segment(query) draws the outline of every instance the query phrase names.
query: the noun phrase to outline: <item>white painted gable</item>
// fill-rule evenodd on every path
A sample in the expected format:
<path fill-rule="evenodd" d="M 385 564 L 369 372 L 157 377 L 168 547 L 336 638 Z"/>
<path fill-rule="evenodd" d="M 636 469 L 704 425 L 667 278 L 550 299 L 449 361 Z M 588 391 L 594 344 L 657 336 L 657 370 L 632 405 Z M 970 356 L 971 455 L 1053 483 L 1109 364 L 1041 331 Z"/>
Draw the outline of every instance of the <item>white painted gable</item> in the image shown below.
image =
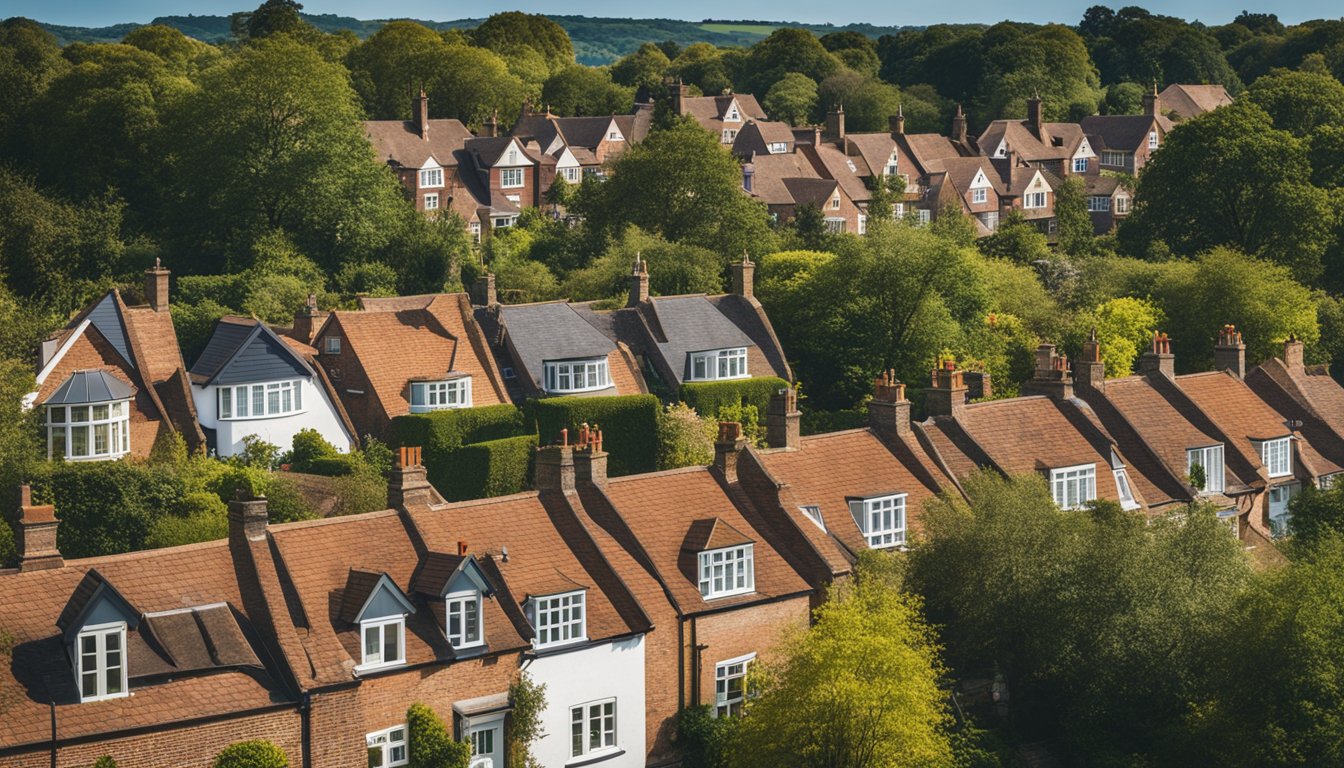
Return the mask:
<path fill-rule="evenodd" d="M 530 166 L 535 163 L 530 159 L 517 140 L 515 138 L 506 149 L 501 154 L 499 158 L 495 163 L 495 167 L 511 167 Z"/>
<path fill-rule="evenodd" d="M 605 134 L 606 140 L 613 141 L 625 141 L 625 138 L 619 128 L 614 119 L 613 119 L 607 128 Z"/>
<path fill-rule="evenodd" d="M 724 122 L 741 122 L 741 111 L 737 102 L 734 98 L 725 111 L 723 119 Z"/>
<path fill-rule="evenodd" d="M 1006 139 L 1002 139 L 993 154 L 994 157 L 1006 157 L 1007 145 Z"/>
<path fill-rule="evenodd" d="M 971 189 L 983 188 L 990 187 L 991 185 L 983 169 L 980 169 L 970 184 Z"/>
<path fill-rule="evenodd" d="M 1033 176 L 1032 180 L 1027 184 L 1027 190 L 1031 192 L 1044 191 L 1051 191 L 1051 188 L 1039 170 Z"/>
<path fill-rule="evenodd" d="M 420 170 L 430 170 L 440 168 L 443 166 L 435 160 L 436 159 L 431 155 L 426 160 L 424 164 L 420 168 Z"/>
<path fill-rule="evenodd" d="M 554 154 L 567 146 L 563 138 L 557 133 L 557 134 L 552 141 L 544 151 L 549 155 L 554 155 Z"/>
<path fill-rule="evenodd" d="M 557 159 L 556 165 L 557 169 L 561 169 L 579 167 L 580 164 L 566 145 Z"/>
<path fill-rule="evenodd" d="M 1073 156 L 1074 159 L 1087 158 L 1093 158 L 1097 156 L 1090 146 L 1090 144 L 1085 137 L 1082 140 L 1078 149 Z"/>

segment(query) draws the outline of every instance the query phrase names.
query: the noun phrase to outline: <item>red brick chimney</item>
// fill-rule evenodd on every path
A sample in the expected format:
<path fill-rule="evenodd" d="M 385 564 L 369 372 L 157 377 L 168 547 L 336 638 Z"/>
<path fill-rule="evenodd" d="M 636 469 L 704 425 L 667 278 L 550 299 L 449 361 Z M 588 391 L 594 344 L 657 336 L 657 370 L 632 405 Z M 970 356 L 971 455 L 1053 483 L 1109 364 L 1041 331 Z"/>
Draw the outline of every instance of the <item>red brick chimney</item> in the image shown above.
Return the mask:
<path fill-rule="evenodd" d="M 874 394 L 867 407 L 869 425 L 873 432 L 884 438 L 893 439 L 901 439 L 911 434 L 911 404 L 905 396 L 905 385 L 896 378 L 893 370 L 886 370 L 874 380 Z"/>
<path fill-rule="evenodd" d="M 601 430 L 595 425 L 591 429 L 586 422 L 580 426 L 578 441 L 574 449 L 573 458 L 576 482 L 600 487 L 606 485 L 607 477 L 608 453 L 603 450 L 603 438 Z"/>
<path fill-rule="evenodd" d="M 742 261 L 734 263 L 731 267 L 732 275 L 732 292 L 737 295 L 752 299 L 754 295 L 754 263 L 750 259 L 748 254 L 744 249 Z"/>
<path fill-rule="evenodd" d="M 488 272 L 477 278 L 472 288 L 471 296 L 473 305 L 489 307 L 498 304 L 495 276 Z"/>
<path fill-rule="evenodd" d="M 1160 112 L 1160 98 L 1156 82 L 1154 82 L 1151 91 L 1144 94 L 1143 100 L 1144 114 L 1150 116 L 1157 116 Z"/>
<path fill-rule="evenodd" d="M 642 260 L 641 256 L 637 253 L 630 278 L 630 290 L 626 307 L 637 307 L 649 300 L 649 277 L 647 267 L 647 263 Z"/>
<path fill-rule="evenodd" d="M 426 93 L 422 87 L 418 96 L 413 99 L 413 120 L 422 140 L 428 140 L 429 136 L 429 119 L 428 98 Z"/>
<path fill-rule="evenodd" d="M 924 391 L 924 411 L 927 416 L 945 416 L 960 417 L 964 412 L 967 398 L 962 371 L 958 370 L 954 360 L 948 359 L 932 370 L 931 385 Z"/>
<path fill-rule="evenodd" d="M 772 395 L 767 408 L 766 421 L 767 445 L 772 448 L 797 449 L 800 444 L 800 413 L 797 408 L 796 391 L 791 385 L 779 390 Z"/>
<path fill-rule="evenodd" d="M 27 484 L 19 487 L 20 505 L 17 523 L 19 570 L 25 572 L 61 568 L 65 564 L 57 546 L 57 536 L 58 522 L 52 505 L 32 505 L 31 490 Z"/>
<path fill-rule="evenodd" d="M 229 501 L 227 515 L 230 546 L 246 548 L 249 542 L 259 541 L 265 538 L 268 525 L 268 503 L 265 497 L 258 498 L 236 498 Z"/>
<path fill-rule="evenodd" d="M 718 435 L 715 442 L 715 449 L 714 466 L 718 468 L 727 482 L 732 483 L 737 481 L 737 465 L 739 454 L 747 447 L 747 442 L 742 433 L 742 428 L 740 422 L 719 422 Z"/>
<path fill-rule="evenodd" d="M 967 140 L 967 119 L 963 111 L 961 104 L 958 104 L 956 112 L 952 119 L 951 137 L 953 141 L 964 144 Z"/>
<path fill-rule="evenodd" d="M 1073 395 L 1072 377 L 1067 365 L 1067 356 L 1058 353 L 1054 344 L 1044 343 L 1037 346 L 1035 368 L 1032 379 L 1022 385 L 1022 394 L 1049 396 L 1056 399 L 1070 399 Z"/>
<path fill-rule="evenodd" d="M 1160 333 L 1155 331 L 1148 350 L 1140 358 L 1140 371 L 1146 374 L 1155 372 L 1174 380 L 1174 356 L 1171 351 L 1171 346 L 1169 338 L 1165 333 Z"/>
<path fill-rule="evenodd" d="M 903 113 L 903 105 L 898 103 L 898 109 L 897 114 L 893 116 L 889 116 L 889 126 L 890 132 L 894 135 L 903 135 L 905 132 L 905 119 Z"/>
<path fill-rule="evenodd" d="M 427 471 L 422 462 L 422 448 L 417 446 L 401 446 L 395 457 L 394 467 L 389 477 L 388 490 L 388 503 L 391 508 L 404 509 L 414 506 L 424 506 L 435 500 L 433 489 L 427 478 Z"/>
<path fill-rule="evenodd" d="M 534 471 L 534 485 L 538 491 L 568 492 L 576 489 L 576 475 L 574 451 L 568 440 L 568 429 L 562 429 L 559 443 L 538 447 L 536 456 Z"/>
<path fill-rule="evenodd" d="M 309 293 L 304 307 L 296 313 L 293 325 L 293 337 L 305 344 L 312 344 L 319 325 L 320 313 L 317 307 L 316 297 L 315 293 Z"/>
<path fill-rule="evenodd" d="M 1245 346 L 1241 334 L 1233 324 L 1223 325 L 1219 332 L 1217 342 L 1214 348 L 1214 358 L 1215 370 L 1227 370 L 1240 379 L 1244 379 L 1246 373 Z"/>
<path fill-rule="evenodd" d="M 827 115 L 826 121 L 825 138 L 832 140 L 841 140 L 845 138 L 845 117 L 842 103 L 836 105 Z"/>
<path fill-rule="evenodd" d="M 1091 328 L 1090 338 L 1082 344 L 1082 356 L 1074 361 L 1074 379 L 1077 387 L 1104 393 L 1105 383 L 1105 371 L 1095 328 Z"/>
<path fill-rule="evenodd" d="M 490 117 L 483 123 L 483 134 L 487 137 L 494 137 L 498 136 L 498 111 L 496 108 Z"/>
<path fill-rule="evenodd" d="M 1304 369 L 1304 346 L 1302 341 L 1297 338 L 1294 334 L 1290 334 L 1289 338 L 1284 342 L 1283 357 L 1284 364 L 1289 370 L 1300 371 Z"/>
<path fill-rule="evenodd" d="M 156 256 L 155 265 L 144 272 L 144 291 L 146 302 L 155 312 L 166 311 L 169 307 L 169 285 L 170 271 L 161 266 L 160 260 Z"/>
<path fill-rule="evenodd" d="M 1027 126 L 1031 133 L 1043 142 L 1048 144 L 1044 134 L 1043 105 L 1043 101 L 1037 92 L 1033 97 L 1027 99 Z"/>

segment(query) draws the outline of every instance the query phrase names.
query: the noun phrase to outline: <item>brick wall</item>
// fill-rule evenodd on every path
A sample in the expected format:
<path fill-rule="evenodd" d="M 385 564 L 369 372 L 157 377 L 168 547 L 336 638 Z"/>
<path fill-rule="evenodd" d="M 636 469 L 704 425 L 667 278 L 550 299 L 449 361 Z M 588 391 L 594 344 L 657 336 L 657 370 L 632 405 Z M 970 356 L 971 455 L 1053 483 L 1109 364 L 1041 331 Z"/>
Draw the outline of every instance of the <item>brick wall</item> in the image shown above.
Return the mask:
<path fill-rule="evenodd" d="M 324 332 L 312 343 L 319 353 L 316 358 L 330 379 L 358 434 L 369 434 L 385 440 L 389 419 L 374 393 L 363 364 L 351 348 L 340 323 L 339 317 L 335 317 L 325 327 Z M 341 338 L 340 354 L 325 354 L 325 339 L 328 335 Z M 364 394 L 354 394 L 348 390 L 355 390 Z"/>
<path fill-rule="evenodd" d="M 788 633 L 807 626 L 810 614 L 809 597 L 801 596 L 796 598 L 695 618 L 695 644 L 699 646 L 698 701 L 688 701 L 688 704 L 715 704 L 716 665 L 720 662 L 755 653 L 758 660 L 769 660 L 778 649 L 780 642 Z M 690 643 L 690 628 L 686 630 L 688 654 L 695 652 Z M 688 673 L 695 674 L 696 669 L 688 667 Z M 688 692 L 694 689 L 688 682 Z"/>

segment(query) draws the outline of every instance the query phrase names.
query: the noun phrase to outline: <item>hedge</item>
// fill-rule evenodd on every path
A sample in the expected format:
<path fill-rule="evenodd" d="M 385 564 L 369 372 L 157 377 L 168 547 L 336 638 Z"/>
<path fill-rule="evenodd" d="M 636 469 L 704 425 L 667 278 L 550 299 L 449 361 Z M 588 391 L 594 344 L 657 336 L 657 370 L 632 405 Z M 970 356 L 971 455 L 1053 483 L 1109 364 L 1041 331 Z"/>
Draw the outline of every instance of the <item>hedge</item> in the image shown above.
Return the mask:
<path fill-rule="evenodd" d="M 558 440 L 561 429 L 569 427 L 571 436 L 575 434 L 581 423 L 601 426 L 605 449 L 609 454 L 608 475 L 615 476 L 655 471 L 657 465 L 658 441 L 657 423 L 661 405 L 657 397 L 650 395 L 628 395 L 630 396 L 561 397 L 529 401 L 529 422 L 535 425 L 540 443 L 548 444 Z"/>
<path fill-rule="evenodd" d="M 536 435 L 524 435 L 466 445 L 451 454 L 448 470 L 441 475 L 430 474 L 430 481 L 448 501 L 455 501 L 505 495 L 525 490 L 531 486 L 532 467 L 537 441 Z"/>
<path fill-rule="evenodd" d="M 727 381 L 686 383 L 681 386 L 679 394 L 680 400 L 695 409 L 701 417 L 715 419 L 721 408 L 752 404 L 762 416 L 766 414 L 771 396 L 780 390 L 789 386 L 788 382 L 778 377 L 761 377 Z"/>
<path fill-rule="evenodd" d="M 287 755 L 283 750 L 271 742 L 263 740 L 253 740 L 233 744 L 219 753 L 213 763 L 213 768 L 288 768 L 289 762 Z"/>

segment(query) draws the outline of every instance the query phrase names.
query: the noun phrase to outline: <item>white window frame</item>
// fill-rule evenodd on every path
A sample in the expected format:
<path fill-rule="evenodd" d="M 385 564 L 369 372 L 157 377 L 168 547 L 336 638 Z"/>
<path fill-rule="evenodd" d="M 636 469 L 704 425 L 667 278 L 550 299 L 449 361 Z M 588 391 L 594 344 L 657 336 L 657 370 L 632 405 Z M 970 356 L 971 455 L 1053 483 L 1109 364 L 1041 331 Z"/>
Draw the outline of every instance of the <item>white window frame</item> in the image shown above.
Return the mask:
<path fill-rule="evenodd" d="M 124 621 L 86 626 L 77 634 L 74 651 L 76 685 L 82 703 L 125 697 L 129 695 L 127 653 L 127 627 Z M 108 691 L 108 671 L 120 667 L 119 682 L 120 690 L 113 692 Z M 111 652 L 119 654 L 118 665 L 109 664 L 107 642 L 109 637 L 116 637 L 118 648 Z M 94 678 L 94 693 L 85 695 L 84 674 L 92 674 Z M 84 647 L 86 638 L 94 642 L 94 649 L 91 654 L 85 654 Z M 94 656 L 94 669 L 86 669 L 85 661 L 85 655 Z"/>
<path fill-rule="evenodd" d="M 1320 476 L 1317 481 L 1318 488 L 1322 490 L 1332 489 L 1344 473 L 1337 472 Z"/>
<path fill-rule="evenodd" d="M 1128 162 L 1129 154 L 1125 152 L 1116 150 L 1103 150 L 1101 154 L 1101 165 L 1124 168 L 1128 166 Z"/>
<path fill-rule="evenodd" d="M 867 215 L 860 213 L 857 218 L 858 226 L 857 234 L 862 235 L 866 235 L 867 223 Z"/>
<path fill-rule="evenodd" d="M 1072 169 L 1074 173 L 1086 173 L 1088 166 L 1088 162 L 1086 157 L 1074 157 L 1073 162 Z"/>
<path fill-rule="evenodd" d="M 465 718 L 463 723 L 465 740 L 470 746 L 472 759 L 468 764 L 475 764 L 475 758 L 488 757 L 494 760 L 495 768 L 502 768 L 502 756 L 504 749 L 504 713 L 472 718 Z M 491 749 L 483 750 L 484 746 L 482 736 L 488 734 Z"/>
<path fill-rule="evenodd" d="M 483 603 L 481 592 L 468 590 L 450 593 L 445 598 L 445 633 L 453 649 L 461 649 L 484 646 Z M 468 631 L 468 607 L 475 610 L 475 637 L 471 637 Z M 453 631 L 453 620 L 458 620 L 460 630 Z"/>
<path fill-rule="evenodd" d="M 1293 470 L 1291 437 L 1262 441 L 1260 445 L 1261 460 L 1268 472 L 1268 476 L 1272 478 L 1289 476 L 1293 474 Z"/>
<path fill-rule="evenodd" d="M 869 547 L 873 549 L 882 549 L 905 546 L 907 539 L 907 494 L 900 493 L 868 498 L 850 500 L 851 513 L 855 518 Z"/>
<path fill-rule="evenodd" d="M 466 408 L 472 407 L 472 395 L 471 376 L 439 381 L 411 382 L 410 413 L 422 413 L 436 410 Z"/>
<path fill-rule="evenodd" d="M 218 420 L 235 421 L 277 418 L 306 412 L 303 403 L 303 381 L 298 379 L 226 386 L 216 387 Z M 259 406 L 262 412 L 258 413 Z"/>
<path fill-rule="evenodd" d="M 390 768 L 407 765 L 409 761 L 409 748 L 408 729 L 405 723 L 385 729 L 366 734 L 366 748 L 371 751 L 376 749 L 380 751 L 380 762 L 376 764 L 376 768 Z M 400 757 L 396 757 L 398 748 L 400 752 Z"/>
<path fill-rule="evenodd" d="M 1154 130 L 1149 132 L 1148 139 L 1148 148 L 1151 150 L 1156 150 L 1159 146 L 1159 136 L 1158 131 Z"/>
<path fill-rule="evenodd" d="M 518 188 L 525 186 L 524 168 L 520 167 L 513 168 L 500 168 L 500 186 L 505 189 Z"/>
<path fill-rule="evenodd" d="M 608 698 L 577 705 L 570 708 L 571 741 L 570 746 L 570 758 L 576 758 L 609 753 L 618 749 L 617 736 L 617 698 Z M 592 743 L 595 735 L 597 739 L 597 744 Z M 597 723 L 597 731 L 592 730 Z"/>
<path fill-rule="evenodd" d="M 360 622 L 360 637 L 361 663 L 355 668 L 360 671 L 405 665 L 405 615 L 399 615 Z M 388 646 L 386 627 L 397 626 L 396 658 L 388 659 L 386 650 Z M 370 654 L 368 640 L 371 632 L 376 633 L 380 650 L 375 654 Z"/>
<path fill-rule="evenodd" d="M 738 131 L 735 129 L 726 128 L 722 130 L 721 138 L 721 142 L 726 144 L 735 142 Z"/>
<path fill-rule="evenodd" d="M 711 381 L 749 378 L 746 347 L 690 353 L 690 374 L 687 381 Z"/>
<path fill-rule="evenodd" d="M 544 390 L 549 393 L 573 393 L 602 390 L 611 387 L 611 382 L 607 357 L 575 360 L 544 361 Z M 575 375 L 584 381 L 582 386 L 575 386 Z"/>
<path fill-rule="evenodd" d="M 736 546 L 703 551 L 699 553 L 698 586 L 703 599 L 708 600 L 754 592 L 754 545 L 750 543 Z"/>
<path fill-rule="evenodd" d="M 916 209 L 916 219 L 918 224 L 923 225 L 929 224 L 931 220 L 931 210 L 924 208 Z"/>
<path fill-rule="evenodd" d="M 1123 195 L 1115 197 L 1115 203 L 1114 208 L 1116 214 L 1128 214 L 1130 210 L 1130 197 Z"/>
<path fill-rule="evenodd" d="M 1039 192 L 1029 192 L 1023 195 L 1023 205 L 1024 209 L 1041 209 L 1047 207 L 1047 193 L 1043 191 Z"/>
<path fill-rule="evenodd" d="M 333 355 L 341 354 L 341 338 L 338 336 L 326 336 L 324 339 L 324 354 Z"/>
<path fill-rule="evenodd" d="M 421 188 L 440 188 L 444 187 L 444 176 L 443 167 L 418 170 L 418 186 Z"/>
<path fill-rule="evenodd" d="M 1103 195 L 1093 195 L 1088 197 L 1088 210 L 1091 212 L 1109 212 L 1110 208 L 1110 198 Z"/>
<path fill-rule="evenodd" d="M 129 454 L 130 399 L 72 405 L 51 405 L 45 407 L 48 459 L 61 459 L 69 461 L 110 460 Z M 77 454 L 74 450 L 74 430 L 81 430 L 84 437 L 84 451 Z M 98 451 L 98 439 L 101 431 L 104 450 Z"/>
<path fill-rule="evenodd" d="M 1096 465 L 1093 463 L 1059 468 L 1050 470 L 1050 481 L 1052 497 L 1057 505 L 1062 509 L 1080 509 L 1088 502 L 1096 500 Z M 1077 484 L 1074 488 L 1070 489 L 1070 484 Z M 1071 504 L 1071 497 L 1077 500 Z"/>
<path fill-rule="evenodd" d="M 802 505 L 798 508 L 807 518 L 823 531 L 827 531 L 827 529 L 822 512 L 819 505 Z"/>
<path fill-rule="evenodd" d="M 1224 447 L 1222 443 L 1197 448 L 1187 449 L 1187 478 L 1191 473 L 1196 463 L 1204 468 L 1205 476 L 1205 487 L 1199 491 L 1203 495 L 1222 493 L 1225 489 L 1225 478 Z"/>
<path fill-rule="evenodd" d="M 1113 477 L 1116 484 L 1119 501 L 1122 508 L 1126 510 L 1131 510 L 1138 509 L 1139 505 L 1133 493 L 1133 490 L 1125 467 L 1120 467 L 1113 470 Z"/>
<path fill-rule="evenodd" d="M 1291 500 L 1299 491 L 1298 483 L 1286 483 L 1272 486 L 1267 491 L 1268 495 L 1266 509 L 1271 529 L 1271 535 L 1276 538 L 1287 534 L 1291 518 L 1290 505 Z M 1276 496 L 1283 496 L 1280 515 L 1275 513 Z"/>
<path fill-rule="evenodd" d="M 439 209 L 439 197 L 438 193 L 426 193 L 424 196 L 424 210 L 429 211 L 434 211 Z"/>
<path fill-rule="evenodd" d="M 569 167 L 562 169 L 564 180 L 569 183 L 576 183 L 580 182 L 581 168 L 577 167 Z"/>
<path fill-rule="evenodd" d="M 715 717 L 733 717 L 740 716 L 747 696 L 746 677 L 749 664 L 757 658 L 755 652 L 717 663 L 715 667 L 715 704 L 714 713 Z M 737 689 L 732 691 L 732 681 L 739 681 Z"/>
<path fill-rule="evenodd" d="M 825 217 L 825 224 L 827 231 L 832 234 L 843 234 L 846 230 L 847 221 L 841 217 Z"/>
<path fill-rule="evenodd" d="M 788 152 L 788 146 L 786 142 L 773 142 L 768 145 L 767 149 L 770 154 L 783 154 Z"/>
<path fill-rule="evenodd" d="M 972 204 L 982 204 L 987 202 L 988 198 L 988 192 L 987 188 L 980 187 L 982 188 L 976 188 L 972 190 Z"/>
<path fill-rule="evenodd" d="M 534 643 L 536 649 L 540 649 L 567 645 L 587 640 L 586 625 L 586 593 L 583 589 L 574 591 L 532 598 L 533 624 L 536 636 Z"/>

